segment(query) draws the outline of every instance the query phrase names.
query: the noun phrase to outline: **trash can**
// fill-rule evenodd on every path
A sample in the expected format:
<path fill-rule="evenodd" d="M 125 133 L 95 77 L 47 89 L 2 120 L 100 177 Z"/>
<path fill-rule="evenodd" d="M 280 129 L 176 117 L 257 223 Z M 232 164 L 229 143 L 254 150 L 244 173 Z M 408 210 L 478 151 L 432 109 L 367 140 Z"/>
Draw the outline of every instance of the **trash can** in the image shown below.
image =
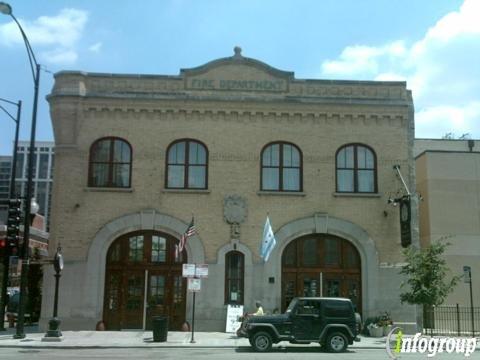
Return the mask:
<path fill-rule="evenodd" d="M 166 342 L 167 340 L 168 328 L 168 317 L 166 316 L 156 316 L 152 318 L 153 336 L 153 341 L 156 342 Z"/>

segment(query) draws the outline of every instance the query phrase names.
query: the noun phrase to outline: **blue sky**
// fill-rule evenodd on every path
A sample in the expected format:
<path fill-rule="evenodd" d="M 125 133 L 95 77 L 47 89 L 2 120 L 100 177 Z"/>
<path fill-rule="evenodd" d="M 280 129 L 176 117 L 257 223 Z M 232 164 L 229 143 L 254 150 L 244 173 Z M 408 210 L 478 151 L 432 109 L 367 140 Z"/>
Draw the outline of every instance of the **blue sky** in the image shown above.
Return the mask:
<path fill-rule="evenodd" d="M 53 86 L 53 73 L 63 70 L 79 70 L 95 72 L 159 74 L 177 75 L 180 68 L 194 67 L 220 57 L 232 56 L 235 44 L 242 47 L 244 56 L 256 58 L 282 70 L 294 71 L 297 78 L 375 80 L 406 80 L 414 96 L 416 115 L 416 137 L 438 138 L 452 132 L 456 138 L 468 132 L 472 138 L 480 138 L 480 20 L 480 1 L 476 0 L 284 0 L 140 0 L 136 1 L 84 0 L 9 0 L 15 15 L 21 23 L 42 66 L 37 136 L 37 140 L 53 140 L 48 105 L 45 98 Z M 8 16 L 0 14 L 0 98 L 24 102 L 20 139 L 29 139 L 33 93 L 33 81 L 28 65 L 26 53 L 19 31 Z M 0 155 L 10 154 L 14 135 L 14 123 L 0 111 Z"/>

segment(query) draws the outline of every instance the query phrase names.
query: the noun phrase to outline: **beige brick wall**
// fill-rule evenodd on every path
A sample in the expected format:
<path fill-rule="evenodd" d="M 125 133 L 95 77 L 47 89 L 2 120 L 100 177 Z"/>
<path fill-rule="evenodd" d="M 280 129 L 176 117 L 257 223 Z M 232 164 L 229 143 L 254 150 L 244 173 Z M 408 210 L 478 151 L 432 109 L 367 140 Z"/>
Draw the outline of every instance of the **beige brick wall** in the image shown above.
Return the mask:
<path fill-rule="evenodd" d="M 223 221 L 223 197 L 230 194 L 237 194 L 247 198 L 248 214 L 246 222 L 241 225 L 241 240 L 257 255 L 264 220 L 268 211 L 275 229 L 294 219 L 309 215 L 315 212 L 325 212 L 358 224 L 366 230 L 375 241 L 378 248 L 381 262 L 399 262 L 399 239 L 398 210 L 386 204 L 387 197 L 402 188 L 391 167 L 400 163 L 404 172 L 408 170 L 407 123 L 406 107 L 338 105 L 308 105 L 279 102 L 268 104 L 254 102 L 174 101 L 119 100 L 59 98 L 51 98 L 52 114 L 58 146 L 55 170 L 55 186 L 52 210 L 52 240 L 60 243 L 70 259 L 84 259 L 91 240 L 103 225 L 122 215 L 151 208 L 186 221 L 194 214 L 200 235 L 205 244 L 207 261 L 214 261 L 219 247 L 231 240 L 229 226 Z M 165 164 L 165 153 L 169 143 L 180 138 L 194 138 L 206 144 L 209 151 L 209 194 L 164 192 Z M 95 191 L 87 188 L 89 148 L 94 141 L 104 136 L 118 136 L 128 141 L 133 148 L 132 191 Z M 259 195 L 260 172 L 259 157 L 262 147 L 275 140 L 289 141 L 297 145 L 303 153 L 304 196 L 278 195 Z M 377 155 L 379 197 L 337 197 L 333 195 L 335 188 L 335 152 L 342 144 L 359 141 L 372 147 Z M 75 111 L 62 111 L 66 104 L 75 107 Z M 386 119 L 377 114 L 389 115 Z"/>

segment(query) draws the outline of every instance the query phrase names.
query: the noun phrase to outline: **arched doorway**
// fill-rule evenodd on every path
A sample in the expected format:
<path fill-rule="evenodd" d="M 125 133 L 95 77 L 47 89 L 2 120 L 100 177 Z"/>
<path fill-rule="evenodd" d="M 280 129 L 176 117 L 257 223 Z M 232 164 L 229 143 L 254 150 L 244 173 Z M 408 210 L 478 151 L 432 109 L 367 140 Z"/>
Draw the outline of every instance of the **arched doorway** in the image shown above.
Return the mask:
<path fill-rule="evenodd" d="M 185 250 L 176 257 L 175 250 L 176 239 L 169 235 L 155 231 L 148 230 L 132 232 L 121 236 L 112 243 L 107 252 L 104 305 L 104 321 L 108 330 L 131 329 L 151 329 L 151 320 L 154 315 L 167 315 L 169 319 L 169 330 L 180 330 L 181 326 L 185 322 L 186 290 L 186 282 L 182 275 L 182 264 L 187 262 L 187 256 Z"/>
<path fill-rule="evenodd" d="M 282 254 L 282 312 L 286 309 L 293 297 L 300 296 L 311 296 L 344 297 L 350 298 L 360 313 L 362 309 L 361 298 L 361 261 L 357 249 L 348 241 L 339 237 L 327 234 L 313 234 L 297 238 L 287 245 Z"/>

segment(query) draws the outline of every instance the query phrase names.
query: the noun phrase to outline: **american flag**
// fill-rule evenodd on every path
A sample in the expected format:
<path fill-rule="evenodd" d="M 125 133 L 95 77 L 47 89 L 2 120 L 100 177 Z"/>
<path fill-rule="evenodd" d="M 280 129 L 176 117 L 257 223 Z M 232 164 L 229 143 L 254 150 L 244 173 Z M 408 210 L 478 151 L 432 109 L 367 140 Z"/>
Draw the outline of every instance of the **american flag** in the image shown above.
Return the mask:
<path fill-rule="evenodd" d="M 178 245 L 176 245 L 175 250 L 175 254 L 176 258 L 178 258 L 180 254 L 184 249 L 188 238 L 196 234 L 196 229 L 194 223 L 194 219 L 192 216 L 192 219 L 188 227 L 185 232 L 181 237 Z"/>

